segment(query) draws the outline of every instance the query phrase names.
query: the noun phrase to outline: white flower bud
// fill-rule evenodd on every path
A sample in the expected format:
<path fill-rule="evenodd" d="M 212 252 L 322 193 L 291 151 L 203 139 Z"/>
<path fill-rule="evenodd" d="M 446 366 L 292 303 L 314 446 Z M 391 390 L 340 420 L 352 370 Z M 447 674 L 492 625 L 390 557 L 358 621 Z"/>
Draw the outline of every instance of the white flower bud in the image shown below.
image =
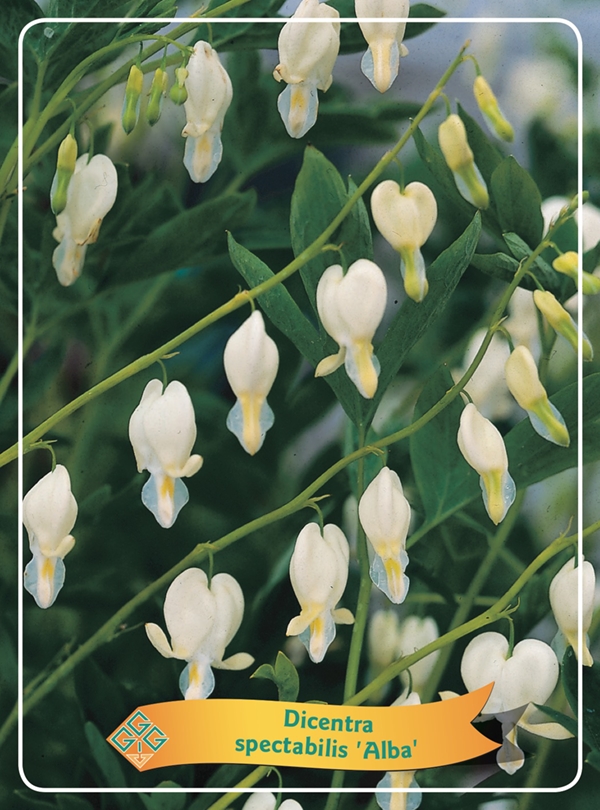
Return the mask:
<path fill-rule="evenodd" d="M 267 430 L 273 425 L 274 415 L 266 400 L 274 381 L 278 370 L 279 357 L 276 344 L 266 333 L 262 314 L 256 309 L 228 340 L 224 353 L 224 365 L 227 378 L 237 400 L 227 419 L 227 427 L 236 435 L 242 446 L 250 455 L 254 455 L 262 446 Z"/>
<path fill-rule="evenodd" d="M 275 795 L 269 792 L 263 793 L 252 793 L 243 806 L 241 810 L 275 810 L 276 804 L 276 800 Z M 280 810 L 302 810 L 302 806 L 295 800 L 291 799 L 287 799 L 282 802 L 279 807 Z"/>
<path fill-rule="evenodd" d="M 474 404 L 468 403 L 462 412 L 457 439 L 459 448 L 466 461 L 479 474 L 484 503 L 490 519 L 497 525 L 503 520 L 516 495 L 516 488 L 513 480 L 508 471 L 508 460 L 503 439 L 500 433 L 492 423 L 480 414 Z"/>
<path fill-rule="evenodd" d="M 437 205 L 434 195 L 425 184 L 418 182 L 411 183 L 402 191 L 397 183 L 388 179 L 375 187 L 371 199 L 371 209 L 375 224 L 381 234 L 401 256 L 401 268 L 406 294 L 417 302 L 423 300 L 428 290 L 424 261 L 420 249 L 430 235 L 437 220 Z"/>
<path fill-rule="evenodd" d="M 380 93 L 387 91 L 397 76 L 400 57 L 408 55 L 408 49 L 401 43 L 405 32 L 406 22 L 397 22 L 387 21 L 386 18 L 407 18 L 409 13 L 410 0 L 355 0 L 355 10 L 357 18 L 381 18 L 382 22 L 363 22 L 359 20 L 359 26 L 369 46 L 361 61 L 361 70 Z"/>
<path fill-rule="evenodd" d="M 406 618 L 401 624 L 398 636 L 398 655 L 407 656 L 421 649 L 436 640 L 439 636 L 438 626 L 432 617 L 420 617 L 412 615 Z M 440 650 L 436 650 L 425 657 L 400 674 L 400 679 L 407 688 L 409 684 L 408 672 L 412 681 L 412 692 L 419 693 L 424 688 L 440 654 Z"/>
<path fill-rule="evenodd" d="M 74 283 L 80 274 L 84 263 L 87 246 L 97 241 L 101 224 L 105 216 L 111 209 L 116 199 L 118 180 L 116 170 L 111 160 L 105 155 L 96 155 L 88 162 L 88 153 L 77 159 L 67 192 L 66 207 L 56 216 L 57 224 L 53 232 L 54 239 L 60 243 L 53 253 L 52 262 L 60 283 L 65 287 Z"/>
<path fill-rule="evenodd" d="M 410 506 L 404 494 L 398 475 L 385 466 L 368 486 L 362 496 L 358 508 L 360 521 L 367 537 L 375 553 L 370 568 L 370 576 L 375 585 L 386 594 L 393 603 L 398 604 L 403 602 L 408 592 L 409 580 L 405 573 L 408 557 L 405 547 L 411 514 Z"/>
<path fill-rule="evenodd" d="M 552 293 L 547 291 L 535 290 L 533 294 L 534 301 L 536 306 L 544 316 L 552 328 L 569 342 L 574 350 L 578 353 L 578 327 L 570 315 L 561 305 Z M 586 335 L 582 331 L 582 354 L 584 362 L 593 360 L 593 350 L 592 345 Z"/>
<path fill-rule="evenodd" d="M 563 418 L 558 410 L 549 400 L 545 389 L 539 379 L 538 370 L 530 351 L 524 346 L 518 346 L 511 354 L 505 365 L 506 381 L 509 389 L 520 406 L 527 411 L 531 423 L 535 431 L 545 439 L 558 445 L 568 447 L 570 442 L 569 433 Z"/>
<path fill-rule="evenodd" d="M 215 681 L 211 667 L 222 669 L 237 670 L 246 669 L 255 659 L 247 653 L 238 653 L 223 661 L 225 649 L 235 635 L 242 621 L 244 609 L 243 593 L 237 581 L 229 574 L 221 573 L 213 577 L 209 588 L 207 576 L 201 569 L 191 568 L 186 570 L 173 581 L 167 592 L 164 605 L 165 620 L 171 639 L 170 645 L 164 632 L 158 625 L 149 622 L 145 626 L 147 635 L 152 644 L 164 657 L 185 660 L 188 664 L 181 674 L 179 684 L 185 699 L 202 699 L 208 697 L 214 689 Z"/>
<path fill-rule="evenodd" d="M 190 500 L 187 488 L 180 478 L 193 476 L 202 466 L 202 456 L 190 454 L 196 439 L 195 415 L 190 396 L 185 386 L 177 381 L 171 382 L 164 391 L 160 380 L 156 379 L 149 382 L 144 390 L 140 403 L 133 413 L 129 423 L 129 436 L 135 455 L 138 471 L 148 470 L 151 476 L 142 489 L 142 501 L 163 528 L 170 528 L 174 523 L 181 509 Z"/>
<path fill-rule="evenodd" d="M 335 623 L 352 624 L 355 619 L 349 610 L 336 607 L 344 592 L 348 577 L 349 555 L 348 543 L 342 531 L 333 524 L 325 525 L 322 533 L 317 523 L 309 523 L 302 530 L 297 539 L 290 563 L 290 577 L 293 589 L 301 607 L 301 613 L 289 622 L 286 635 L 299 635 L 315 664 L 322 661 L 329 646 L 335 637 Z"/>
<path fill-rule="evenodd" d="M 583 649 L 580 653 L 579 644 L 578 611 L 578 568 L 574 568 L 574 559 L 570 558 L 554 577 L 550 585 L 549 596 L 553 614 L 560 631 L 566 639 L 567 643 L 572 647 L 578 660 L 582 660 L 583 666 L 593 666 L 593 660 L 586 641 L 586 636 L 591 624 L 594 605 L 595 583 L 595 572 L 591 563 L 587 561 L 582 562 L 583 604 L 582 623 L 582 632 L 584 640 Z"/>
<path fill-rule="evenodd" d="M 318 110 L 318 90 L 327 91 L 332 83 L 332 70 L 339 51 L 339 12 L 319 0 L 302 0 L 290 21 L 284 25 L 278 38 L 279 62 L 272 74 L 277 81 L 285 81 L 288 85 L 278 98 L 278 109 L 288 133 L 292 138 L 300 138 L 315 124 Z M 322 19 L 330 22 L 295 22 L 302 18 Z"/>
<path fill-rule="evenodd" d="M 76 501 L 72 493 L 69 474 L 65 467 L 59 464 L 35 484 L 23 498 L 23 521 L 28 533 L 30 549 L 34 557 L 26 567 L 24 575 L 24 587 L 34 598 L 39 607 L 46 608 L 52 605 L 64 583 L 65 573 L 64 558 L 74 546 L 75 539 L 70 533 L 75 523 L 78 509 Z"/>
<path fill-rule="evenodd" d="M 478 106 L 490 131 L 505 141 L 510 142 L 514 141 L 514 129 L 505 117 L 500 108 L 496 97 L 486 79 L 481 75 L 476 77 L 473 87 L 474 96 Z"/>
<path fill-rule="evenodd" d="M 379 366 L 373 354 L 372 338 L 384 315 L 387 298 L 387 288 L 384 275 L 377 265 L 365 258 L 352 263 L 345 276 L 341 265 L 330 266 L 323 274 L 317 286 L 316 297 L 318 313 L 326 332 L 339 344 L 339 353 L 324 358 L 317 366 L 315 376 L 325 376 L 335 371 L 344 364 L 348 375 L 362 396 L 369 399 L 373 397 L 377 388 Z"/>
<path fill-rule="evenodd" d="M 195 45 L 187 67 L 188 74 L 184 84 L 188 95 L 184 105 L 187 122 L 181 134 L 186 138 L 184 164 L 192 180 L 197 183 L 206 182 L 216 171 L 222 156 L 221 132 L 225 115 L 232 100 L 232 86 L 229 77 L 216 52 L 207 42 L 199 41 Z"/>
<path fill-rule="evenodd" d="M 451 113 L 439 127 L 438 136 L 439 144 L 447 164 L 453 173 L 459 193 L 470 203 L 479 209 L 486 209 L 489 205 L 489 198 L 485 182 L 474 161 L 474 155 L 468 143 L 466 130 L 464 124 L 459 116 Z"/>

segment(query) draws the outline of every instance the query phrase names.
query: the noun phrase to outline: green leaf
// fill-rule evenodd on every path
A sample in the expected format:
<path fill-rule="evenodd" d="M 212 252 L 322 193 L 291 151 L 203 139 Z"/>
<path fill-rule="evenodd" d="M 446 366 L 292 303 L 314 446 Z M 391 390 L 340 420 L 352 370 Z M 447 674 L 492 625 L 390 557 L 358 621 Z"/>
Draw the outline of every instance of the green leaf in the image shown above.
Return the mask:
<path fill-rule="evenodd" d="M 578 733 L 577 721 L 576 719 L 548 706 L 540 705 L 534 703 L 535 707 L 542 712 L 550 717 L 555 722 L 562 726 L 574 736 L 576 737 Z"/>
<path fill-rule="evenodd" d="M 593 767 L 596 771 L 600 771 L 600 752 L 596 750 L 592 750 L 586 758 L 585 762 Z"/>
<path fill-rule="evenodd" d="M 21 30 L 31 21 L 46 16 L 37 3 L 32 0 L 5 0 L 2 6 L 2 24 L 0 28 L 0 76 L 11 81 L 16 81 L 18 64 L 17 55 L 17 44 Z"/>
<path fill-rule="evenodd" d="M 139 796 L 146 810 L 183 810 L 186 803 L 186 795 L 183 793 L 153 793 L 149 795 L 140 793 Z M 159 788 L 181 788 L 180 784 L 170 781 L 165 781 L 156 786 Z"/>
<path fill-rule="evenodd" d="M 114 254 L 109 271 L 109 277 L 112 283 L 124 283 L 135 281 L 178 269 L 192 263 L 196 264 L 226 251 L 226 230 L 238 226 L 249 217 L 256 203 L 256 194 L 252 191 L 241 193 L 227 194 L 200 204 L 175 216 L 151 232 L 131 253 L 129 262 L 124 262 L 122 257 Z"/>
<path fill-rule="evenodd" d="M 538 188 L 530 174 L 518 164 L 514 157 L 509 156 L 495 169 L 491 177 L 491 193 L 502 230 L 518 234 L 531 248 L 535 248 L 542 239 L 544 225 L 541 209 L 541 195 Z"/>
<path fill-rule="evenodd" d="M 309 145 L 305 150 L 303 164 L 296 181 L 291 204 L 290 227 L 293 252 L 297 256 L 317 239 L 345 205 L 349 196 L 341 176 L 333 164 L 321 152 Z M 343 245 L 339 253 L 327 251 L 321 253 L 302 267 L 300 273 L 311 304 L 316 314 L 316 287 L 323 272 L 331 265 L 342 263 L 348 266 L 360 258 L 372 259 L 372 236 L 364 204 L 361 199 L 330 238 L 330 243 Z"/>
<path fill-rule="evenodd" d="M 600 753 L 600 665 L 596 663 L 591 667 L 583 667 L 583 741 L 595 751 Z M 565 653 L 562 664 L 562 681 L 567 698 L 574 713 L 578 713 L 577 697 L 578 693 L 578 663 L 573 651 L 570 646 Z"/>
<path fill-rule="evenodd" d="M 527 487 L 566 469 L 576 467 L 578 463 L 578 437 L 577 386 L 575 382 L 553 395 L 550 400 L 558 409 L 564 418 L 569 430 L 571 442 L 568 448 L 560 447 L 541 438 L 532 428 L 528 418 L 523 420 L 512 429 L 505 438 L 509 461 L 509 469 L 518 488 Z M 584 463 L 589 463 L 600 459 L 600 373 L 596 373 L 583 378 L 583 421 L 582 428 L 586 438 L 584 450 Z"/>
<path fill-rule="evenodd" d="M 276 658 L 275 667 L 269 664 L 263 664 L 249 677 L 254 678 L 263 678 L 271 680 L 275 683 L 277 687 L 279 700 L 293 702 L 297 699 L 299 691 L 299 677 L 296 669 L 292 663 L 283 652 L 279 651 Z"/>
<path fill-rule="evenodd" d="M 128 786 L 119 761 L 117 755 L 102 735 L 95 724 L 91 722 L 86 722 L 84 728 L 85 734 L 93 757 L 101 772 L 105 782 L 106 786 L 116 788 Z M 132 802 L 128 801 L 127 806 L 132 806 Z M 122 795 L 127 798 L 127 793 Z"/>
<path fill-rule="evenodd" d="M 497 167 L 501 164 L 504 159 L 503 155 L 487 134 L 479 125 L 464 109 L 459 103 L 458 106 L 458 114 L 465 126 L 469 145 L 473 151 L 475 162 L 488 186 L 490 185 L 493 173 Z"/>
<path fill-rule="evenodd" d="M 24 790 L 15 790 L 14 794 L 17 799 L 17 808 L 25 810 L 56 810 L 55 805 L 51 803 L 38 798 L 35 796 Z"/>
<path fill-rule="evenodd" d="M 351 23 L 346 23 L 341 25 L 341 41 L 340 54 L 344 54 L 365 51 L 367 47 L 364 37 L 358 25 Z M 410 7 L 409 18 L 439 18 L 444 17 L 447 13 L 425 3 L 418 3 Z M 406 26 L 404 40 L 410 39 L 420 35 L 434 26 L 436 22 L 426 22 L 412 23 L 408 22 Z M 355 5 L 354 0 L 330 0 L 329 4 L 338 10 L 341 17 L 355 17 Z"/>
<path fill-rule="evenodd" d="M 326 353 L 335 351 L 335 344 L 324 334 L 320 335 L 304 315 L 283 284 L 279 284 L 257 298 L 257 302 L 272 322 L 285 336 L 289 338 L 308 361 L 315 367 Z M 228 240 L 230 255 L 233 264 L 252 288 L 274 275 L 267 265 L 245 248 L 237 243 L 230 234 Z M 335 393 L 351 420 L 356 424 L 361 423 L 363 410 L 358 392 L 345 373 L 344 368 L 324 378 Z"/>
<path fill-rule="evenodd" d="M 586 251 L 583 255 L 583 270 L 587 272 L 592 273 L 600 263 L 600 240 L 594 247 Z"/>
<path fill-rule="evenodd" d="M 481 228 L 481 219 L 477 212 L 471 223 L 460 237 L 436 258 L 427 271 L 429 286 L 429 292 L 420 304 L 406 298 L 393 320 L 376 352 L 381 368 L 377 392 L 369 405 L 368 416 L 372 417 L 387 387 L 403 363 L 408 353 L 433 322 L 443 311 L 464 272 L 470 263 L 479 239 Z"/>
<path fill-rule="evenodd" d="M 410 437 L 410 453 L 412 468 L 425 510 L 427 523 L 437 524 L 458 509 L 470 502 L 479 492 L 479 477 L 464 459 L 458 448 L 457 437 L 463 405 L 458 397 L 423 427 Z M 413 422 L 417 420 L 441 399 L 454 383 L 447 366 L 442 366 L 427 383 L 416 404 Z"/>
<path fill-rule="evenodd" d="M 397 139 L 397 122 L 416 116 L 421 105 L 413 102 L 397 102 L 379 101 L 368 106 L 354 104 L 343 101 L 321 104 L 316 124 L 307 135 L 307 139 L 322 146 L 331 145 L 358 145 L 389 144 Z"/>
<path fill-rule="evenodd" d="M 62 794 L 58 793 L 56 797 L 57 803 L 59 810 L 93 810 L 91 803 L 84 799 L 72 794 Z"/>
<path fill-rule="evenodd" d="M 555 271 L 542 257 L 537 257 L 531 269 L 534 273 L 545 290 L 552 292 L 559 301 L 564 301 L 576 292 L 575 283 L 568 277 Z M 503 237 L 512 254 L 520 262 L 530 256 L 532 252 L 526 243 L 515 233 L 504 233 Z M 538 289 L 534 282 L 532 289 Z"/>

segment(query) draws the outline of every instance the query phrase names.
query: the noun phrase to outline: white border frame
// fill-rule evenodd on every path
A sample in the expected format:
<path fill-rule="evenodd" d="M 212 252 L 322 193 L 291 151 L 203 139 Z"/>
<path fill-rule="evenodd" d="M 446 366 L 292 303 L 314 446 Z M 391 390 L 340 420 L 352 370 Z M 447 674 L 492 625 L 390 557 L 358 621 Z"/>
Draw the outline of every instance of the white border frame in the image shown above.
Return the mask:
<path fill-rule="evenodd" d="M 23 783 L 37 793 L 71 793 L 78 794 L 127 793 L 240 794 L 276 792 L 276 788 L 181 788 L 49 788 L 36 786 L 26 778 L 23 763 L 23 584 L 23 532 L 22 511 L 23 489 L 23 373 L 23 155 L 21 134 L 24 120 L 23 81 L 23 44 L 26 33 L 35 26 L 50 23 L 98 23 L 103 24 L 160 23 L 162 27 L 175 23 L 280 23 L 290 21 L 283 18 L 232 17 L 228 18 L 164 18 L 136 17 L 76 18 L 61 17 L 57 18 L 40 18 L 30 22 L 20 32 L 18 44 L 18 121 L 19 137 L 18 160 L 18 267 L 19 278 L 18 299 L 18 495 L 19 501 L 18 556 L 18 770 Z M 563 24 L 573 31 L 577 40 L 578 70 L 577 104 L 578 112 L 577 142 L 578 146 L 577 184 L 579 201 L 578 256 L 581 275 L 582 256 L 583 126 L 583 45 L 581 33 L 575 24 L 565 18 L 527 17 L 465 17 L 415 18 L 387 18 L 387 22 L 399 22 L 449 24 L 459 23 L 480 24 Z M 583 372 L 582 347 L 583 297 L 580 292 L 578 299 L 579 344 L 578 361 L 578 486 L 578 579 L 579 645 L 581 650 L 583 641 L 582 618 L 583 614 L 582 539 L 583 499 L 583 408 L 582 388 Z M 505 795 L 529 793 L 558 793 L 567 791 L 580 780 L 583 769 L 583 703 L 582 694 L 583 680 L 581 660 L 578 665 L 578 770 L 572 781 L 566 785 L 555 788 L 450 788 L 388 789 L 392 793 L 471 793 Z M 374 788 L 283 788 L 285 794 L 329 793 L 344 794 L 376 794 Z M 382 22 L 381 18 L 339 18 L 339 23 Z M 299 22 L 325 22 L 322 18 L 302 18 Z"/>

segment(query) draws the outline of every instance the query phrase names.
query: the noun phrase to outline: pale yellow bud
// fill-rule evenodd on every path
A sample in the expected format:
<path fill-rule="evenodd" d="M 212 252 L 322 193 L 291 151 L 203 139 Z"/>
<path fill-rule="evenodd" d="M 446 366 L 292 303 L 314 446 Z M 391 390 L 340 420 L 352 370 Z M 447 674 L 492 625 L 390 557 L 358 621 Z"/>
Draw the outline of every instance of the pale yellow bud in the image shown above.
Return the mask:
<path fill-rule="evenodd" d="M 464 124 L 458 115 L 452 113 L 440 126 L 438 132 L 439 144 L 447 164 L 453 173 L 460 194 L 469 202 L 477 208 L 486 209 L 489 205 L 489 198 L 486 185 L 481 174 L 474 161 L 474 155 L 468 143 L 466 130 Z"/>
<path fill-rule="evenodd" d="M 476 77 L 473 87 L 474 96 L 480 110 L 489 129 L 500 138 L 511 143 L 514 139 L 514 129 L 504 116 L 500 108 L 496 97 L 486 79 L 481 75 Z"/>
<path fill-rule="evenodd" d="M 546 291 L 536 290 L 533 294 L 534 301 L 536 306 L 544 316 L 550 325 L 556 332 L 564 337 L 571 345 L 576 352 L 578 351 L 578 328 L 574 321 L 566 310 L 562 306 L 551 292 Z M 591 361 L 593 358 L 593 348 L 587 336 L 582 331 L 582 356 L 585 361 Z"/>

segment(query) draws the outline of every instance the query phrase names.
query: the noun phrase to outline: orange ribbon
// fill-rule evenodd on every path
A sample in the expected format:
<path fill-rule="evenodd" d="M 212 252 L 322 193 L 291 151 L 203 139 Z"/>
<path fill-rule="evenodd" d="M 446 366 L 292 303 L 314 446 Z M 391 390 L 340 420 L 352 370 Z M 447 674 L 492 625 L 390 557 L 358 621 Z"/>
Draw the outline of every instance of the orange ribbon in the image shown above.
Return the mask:
<path fill-rule="evenodd" d="M 109 743 L 141 771 L 159 767 L 192 763 L 243 763 L 253 765 L 293 766 L 328 769 L 392 771 L 415 770 L 461 762 L 497 749 L 499 744 L 486 738 L 471 725 L 471 721 L 480 713 L 492 690 L 491 684 L 474 692 L 449 700 L 416 706 L 361 707 L 268 701 L 221 699 L 164 702 L 139 707 L 107 738 Z"/>

